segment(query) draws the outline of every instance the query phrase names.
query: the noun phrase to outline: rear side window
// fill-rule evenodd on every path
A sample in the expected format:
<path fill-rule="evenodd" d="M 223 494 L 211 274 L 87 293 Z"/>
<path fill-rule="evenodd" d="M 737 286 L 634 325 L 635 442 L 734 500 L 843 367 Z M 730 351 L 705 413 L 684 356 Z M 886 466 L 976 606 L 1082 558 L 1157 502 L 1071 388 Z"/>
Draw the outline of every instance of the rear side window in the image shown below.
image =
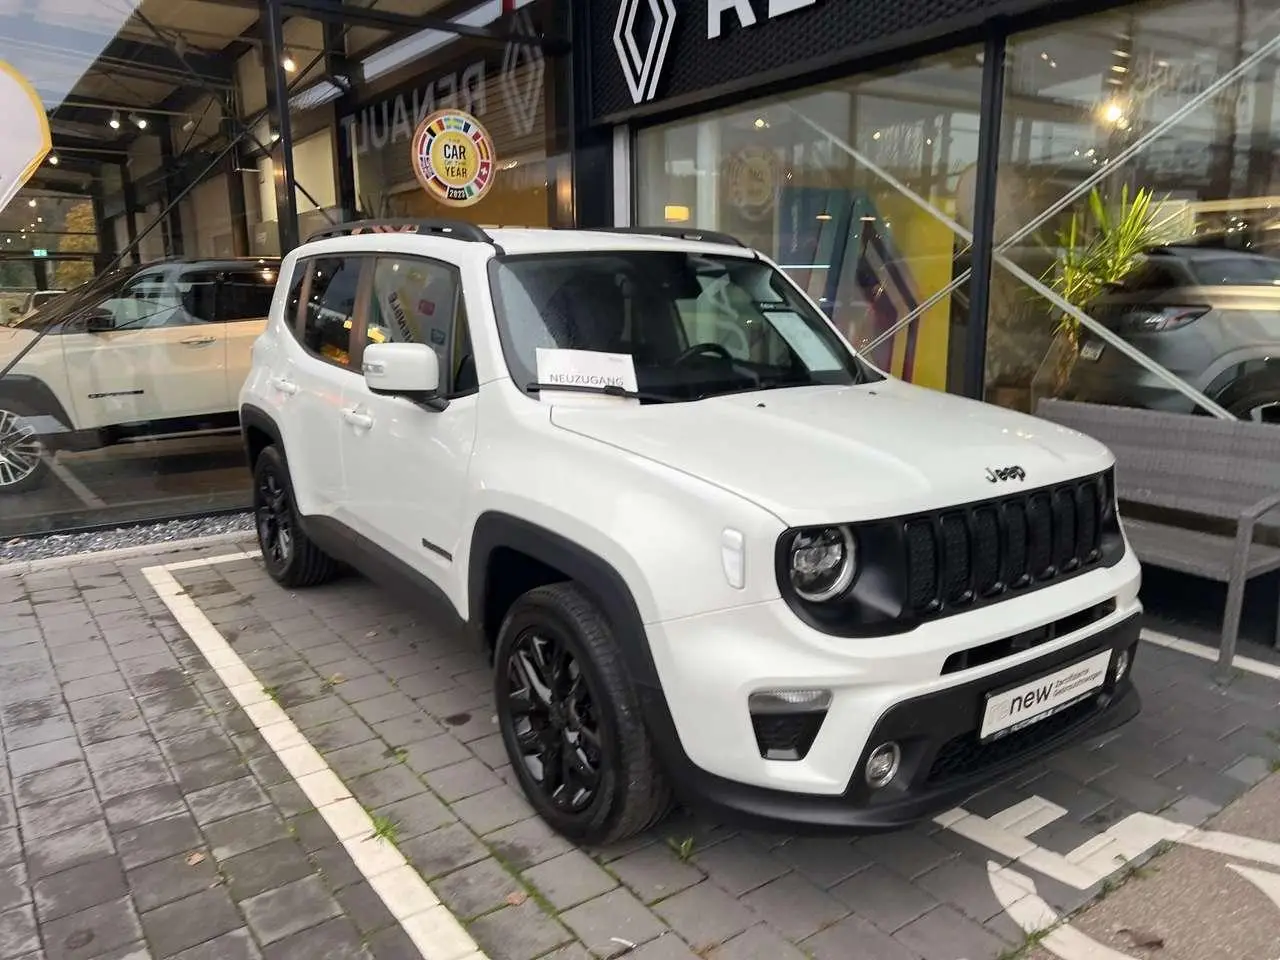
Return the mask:
<path fill-rule="evenodd" d="M 265 319 L 269 313 L 277 275 L 275 269 L 262 268 L 257 270 L 227 273 L 219 291 L 219 320 L 226 322 Z"/>
<path fill-rule="evenodd" d="M 314 268 L 303 319 L 302 343 L 307 350 L 337 365 L 349 367 L 351 362 L 351 335 L 355 314 L 361 264 L 361 258 L 320 258 L 313 261 Z"/>

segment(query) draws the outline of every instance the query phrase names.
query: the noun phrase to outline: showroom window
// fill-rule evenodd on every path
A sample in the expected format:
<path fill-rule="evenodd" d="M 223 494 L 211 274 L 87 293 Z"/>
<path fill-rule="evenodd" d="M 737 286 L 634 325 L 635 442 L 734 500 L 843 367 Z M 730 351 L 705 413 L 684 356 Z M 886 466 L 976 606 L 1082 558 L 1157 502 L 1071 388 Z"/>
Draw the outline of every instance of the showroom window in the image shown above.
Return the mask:
<path fill-rule="evenodd" d="M 986 360 L 987 399 L 1029 410 L 1043 397 L 1057 397 L 1174 411 L 1219 413 L 1268 420 L 1280 413 L 1280 170 L 1275 160 L 1280 132 L 1280 4 L 1273 0 L 1195 0 L 1191 2 L 1144 4 L 1010 38 L 1007 50 Z"/>
<path fill-rule="evenodd" d="M 945 390 L 960 374 L 951 372 L 964 340 L 957 331 L 968 319 L 968 231 L 973 219 L 982 69 L 978 49 L 965 48 L 886 73 L 862 76 L 641 131 L 636 141 L 637 222 L 721 230 L 771 254 L 879 367 L 919 384 Z"/>

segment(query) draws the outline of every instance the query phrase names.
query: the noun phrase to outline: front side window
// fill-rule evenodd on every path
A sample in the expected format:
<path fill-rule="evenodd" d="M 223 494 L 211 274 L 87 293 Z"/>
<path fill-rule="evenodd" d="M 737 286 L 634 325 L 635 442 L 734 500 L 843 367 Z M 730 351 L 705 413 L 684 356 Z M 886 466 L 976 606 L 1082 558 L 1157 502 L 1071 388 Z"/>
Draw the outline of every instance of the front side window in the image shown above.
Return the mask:
<path fill-rule="evenodd" d="M 99 322 L 108 321 L 111 329 L 118 331 L 136 330 L 204 323 L 213 321 L 217 279 L 216 271 L 187 271 L 176 277 L 170 272 L 160 270 L 142 274 L 119 291 L 110 295 L 98 303 L 93 311 Z"/>
<path fill-rule="evenodd" d="M 818 313 L 774 268 L 754 258 L 710 256 L 680 252 L 625 252 L 516 256 L 494 261 L 492 282 L 500 336 L 512 377 L 521 388 L 538 382 L 536 354 L 540 347 L 628 354 L 633 360 L 639 392 L 667 401 L 691 401 L 721 394 L 801 386 L 854 384 L 880 378 L 873 369 L 861 362 Z"/>
<path fill-rule="evenodd" d="M 361 264 L 361 258 L 320 258 L 315 261 L 308 300 L 306 304 L 302 339 L 304 347 L 312 353 L 338 365 L 350 367 L 351 333 L 356 306 Z"/>
<path fill-rule="evenodd" d="M 476 378 L 460 278 L 456 268 L 436 261 L 409 257 L 382 257 L 375 261 L 371 293 L 372 297 L 366 330 L 367 343 L 404 342 L 430 345 L 439 357 L 443 388 L 446 393 L 461 393 L 476 388 Z"/>

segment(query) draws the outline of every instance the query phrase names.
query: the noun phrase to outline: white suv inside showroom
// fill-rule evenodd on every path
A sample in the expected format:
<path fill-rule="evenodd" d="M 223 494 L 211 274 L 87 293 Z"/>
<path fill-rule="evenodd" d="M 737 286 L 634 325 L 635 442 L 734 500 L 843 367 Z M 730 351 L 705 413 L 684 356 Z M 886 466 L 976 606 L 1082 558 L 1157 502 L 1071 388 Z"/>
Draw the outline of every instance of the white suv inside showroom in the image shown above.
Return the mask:
<path fill-rule="evenodd" d="M 85 450 L 131 441 L 237 428 L 237 396 L 249 369 L 251 346 L 263 329 L 277 278 L 278 258 L 245 258 L 230 260 L 171 260 L 115 269 L 47 303 L 9 327 L 0 329 L 0 496 L 36 489 L 47 476 L 50 455 L 60 450 Z"/>
<path fill-rule="evenodd" d="M 579 841 L 601 842 L 637 833 L 662 817 L 675 797 L 765 825 L 863 830 L 894 828 L 932 816 L 1060 747 L 1127 722 L 1140 708 L 1130 677 L 1139 634 L 1139 567 L 1116 517 L 1110 452 L 1090 438 L 1026 416 L 896 381 L 862 359 L 810 299 L 769 259 L 725 236 L 673 230 L 484 230 L 462 222 L 346 224 L 286 256 L 267 328 L 255 345 L 239 413 L 253 470 L 258 535 L 269 574 L 291 589 L 320 583 L 348 564 L 384 582 L 403 581 L 468 631 L 493 660 L 497 719 L 518 780 L 538 811 L 554 828 Z"/>

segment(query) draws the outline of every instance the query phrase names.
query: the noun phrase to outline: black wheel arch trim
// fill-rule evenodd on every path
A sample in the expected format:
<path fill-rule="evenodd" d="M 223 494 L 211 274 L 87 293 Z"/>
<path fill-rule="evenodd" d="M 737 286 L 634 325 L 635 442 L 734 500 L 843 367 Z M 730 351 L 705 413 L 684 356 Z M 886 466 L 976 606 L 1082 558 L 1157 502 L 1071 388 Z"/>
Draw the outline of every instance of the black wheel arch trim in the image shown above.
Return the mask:
<path fill-rule="evenodd" d="M 490 511 L 479 516 L 473 530 L 468 568 L 468 607 L 471 624 L 479 636 L 487 636 L 490 628 L 496 630 L 499 625 L 485 623 L 485 599 L 489 589 L 488 570 L 491 557 L 496 550 L 506 548 L 525 554 L 559 571 L 586 590 L 599 604 L 615 633 L 629 673 L 634 683 L 651 688 L 660 687 L 641 614 L 633 594 L 623 577 L 612 565 L 585 547 L 543 527 L 509 514 Z"/>
<path fill-rule="evenodd" d="M 74 426 L 64 407 L 48 384 L 40 378 L 23 374 L 9 374 L 0 381 L 0 397 L 10 397 L 36 409 L 47 412 L 59 420 L 68 431 L 72 431 Z"/>
<path fill-rule="evenodd" d="M 287 467 L 288 458 L 280 429 L 270 414 L 253 404 L 243 404 L 240 413 L 240 421 L 241 433 L 251 472 L 254 466 L 249 433 L 251 429 L 261 430 L 270 438 L 272 443 L 278 450 Z"/>

